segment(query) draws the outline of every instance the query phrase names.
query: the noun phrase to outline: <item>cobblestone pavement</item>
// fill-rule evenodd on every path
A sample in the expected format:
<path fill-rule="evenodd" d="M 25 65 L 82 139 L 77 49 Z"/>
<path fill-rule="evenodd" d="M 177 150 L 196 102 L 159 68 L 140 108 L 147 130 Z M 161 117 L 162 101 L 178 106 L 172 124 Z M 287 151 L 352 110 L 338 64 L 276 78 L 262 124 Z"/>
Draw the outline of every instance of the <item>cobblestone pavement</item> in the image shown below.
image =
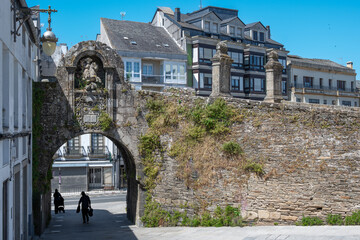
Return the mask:
<path fill-rule="evenodd" d="M 298 240 L 306 239 L 315 240 L 360 240 L 360 226 L 326 226 L 308 227 L 286 226 L 269 226 L 247 227 L 240 228 L 236 227 L 207 228 L 199 227 L 195 228 L 185 227 L 153 228 L 140 228 L 130 223 L 126 218 L 125 209 L 126 205 L 125 200 L 126 193 L 121 193 L 117 192 L 113 193 L 102 194 L 90 193 L 93 209 L 94 207 L 94 215 L 90 220 L 90 224 L 83 224 L 80 213 L 75 213 L 77 202 L 80 196 L 67 196 L 65 199 L 65 213 L 56 214 L 52 213 L 52 219 L 49 226 L 39 239 L 54 240 L 70 240 L 114 239 L 137 240 L 218 240 Z"/>

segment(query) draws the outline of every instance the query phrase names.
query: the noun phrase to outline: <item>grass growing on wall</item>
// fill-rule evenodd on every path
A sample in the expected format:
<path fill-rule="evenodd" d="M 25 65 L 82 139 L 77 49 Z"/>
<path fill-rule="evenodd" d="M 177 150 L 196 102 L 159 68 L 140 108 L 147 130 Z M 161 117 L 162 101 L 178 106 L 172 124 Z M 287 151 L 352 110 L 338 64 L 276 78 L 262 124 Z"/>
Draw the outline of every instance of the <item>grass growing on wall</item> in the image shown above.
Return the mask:
<path fill-rule="evenodd" d="M 231 127 L 233 123 L 242 121 L 245 116 L 239 116 L 235 110 L 222 99 L 217 99 L 210 105 L 201 100 L 196 101 L 194 105 L 187 105 L 179 101 L 151 98 L 146 102 L 147 113 L 145 117 L 149 127 L 148 132 L 140 137 L 139 152 L 142 156 L 145 178 L 143 182 L 149 194 L 146 200 L 144 215 L 142 219 L 145 225 L 150 227 L 183 225 L 188 226 L 237 226 L 242 224 L 239 210 L 229 206 L 224 209 L 218 207 L 213 214 L 204 209 L 197 211 L 191 219 L 186 214 L 175 211 L 171 213 L 163 210 L 160 204 L 151 197 L 152 190 L 156 187 L 157 178 L 162 166 L 162 160 L 164 152 L 178 161 L 177 177 L 183 181 L 187 187 L 195 189 L 212 184 L 214 180 L 218 178 L 219 168 L 236 169 L 238 176 L 241 176 L 245 158 L 242 148 L 235 140 L 231 140 Z M 175 141 L 170 145 L 160 142 L 160 136 L 169 135 Z M 194 173 L 198 176 L 195 180 Z M 233 176 L 236 181 L 237 176 Z"/>

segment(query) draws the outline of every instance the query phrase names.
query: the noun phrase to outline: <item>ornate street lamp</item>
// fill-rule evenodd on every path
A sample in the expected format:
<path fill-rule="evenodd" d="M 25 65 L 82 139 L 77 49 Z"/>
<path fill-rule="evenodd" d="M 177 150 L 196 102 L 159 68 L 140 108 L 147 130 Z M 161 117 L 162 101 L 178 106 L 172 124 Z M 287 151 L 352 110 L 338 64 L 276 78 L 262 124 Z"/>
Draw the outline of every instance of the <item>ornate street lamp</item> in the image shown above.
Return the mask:
<path fill-rule="evenodd" d="M 50 5 L 48 9 L 37 9 L 25 7 L 22 7 L 18 5 L 17 1 L 12 1 L 12 5 L 11 10 L 14 11 L 13 17 L 14 19 L 14 31 L 10 32 L 15 35 L 14 36 L 14 40 L 16 43 L 16 36 L 20 36 L 20 35 L 19 31 L 21 26 L 36 12 L 48 13 L 49 14 L 48 21 L 49 26 L 48 26 L 47 30 L 40 39 L 42 43 L 43 51 L 44 51 L 46 55 L 50 56 L 54 53 L 56 48 L 56 44 L 58 40 L 55 35 L 52 31 L 51 24 L 51 13 L 53 12 L 57 12 L 57 10 L 53 9 L 52 10 Z M 18 21 L 20 24 L 17 28 L 16 24 Z"/>

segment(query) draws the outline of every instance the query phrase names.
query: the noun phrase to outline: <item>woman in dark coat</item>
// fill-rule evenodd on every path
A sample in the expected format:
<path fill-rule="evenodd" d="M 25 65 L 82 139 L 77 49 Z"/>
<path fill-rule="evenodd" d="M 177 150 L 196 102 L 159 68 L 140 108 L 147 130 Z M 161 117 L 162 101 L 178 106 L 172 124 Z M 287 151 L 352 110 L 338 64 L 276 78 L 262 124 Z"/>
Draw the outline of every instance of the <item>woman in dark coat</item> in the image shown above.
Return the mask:
<path fill-rule="evenodd" d="M 59 210 L 59 205 L 61 204 L 61 200 L 63 199 L 61 195 L 58 190 L 59 189 L 55 189 L 55 191 L 53 195 L 54 199 L 55 210 L 55 214 L 57 214 Z"/>
<path fill-rule="evenodd" d="M 79 201 L 78 206 L 79 207 L 81 202 L 81 207 L 82 213 L 83 223 L 85 223 L 85 218 L 87 223 L 89 222 L 89 218 L 88 211 L 90 207 L 91 209 L 91 203 L 90 199 L 88 195 L 87 196 L 83 190 L 81 193 L 81 195 L 82 195 Z"/>

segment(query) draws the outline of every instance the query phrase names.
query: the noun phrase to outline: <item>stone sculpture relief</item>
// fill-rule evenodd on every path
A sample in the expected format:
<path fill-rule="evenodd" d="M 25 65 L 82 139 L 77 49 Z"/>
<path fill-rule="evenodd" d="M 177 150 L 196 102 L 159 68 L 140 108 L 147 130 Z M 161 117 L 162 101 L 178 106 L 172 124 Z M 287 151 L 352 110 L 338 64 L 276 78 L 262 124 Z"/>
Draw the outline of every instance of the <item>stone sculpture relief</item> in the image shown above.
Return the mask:
<path fill-rule="evenodd" d="M 77 81 L 79 81 L 77 85 L 78 88 L 83 88 L 91 92 L 91 91 L 95 91 L 99 88 L 102 88 L 102 81 L 100 77 L 99 76 L 99 65 L 92 58 L 88 57 L 81 60 L 80 60 L 78 68 Z"/>

